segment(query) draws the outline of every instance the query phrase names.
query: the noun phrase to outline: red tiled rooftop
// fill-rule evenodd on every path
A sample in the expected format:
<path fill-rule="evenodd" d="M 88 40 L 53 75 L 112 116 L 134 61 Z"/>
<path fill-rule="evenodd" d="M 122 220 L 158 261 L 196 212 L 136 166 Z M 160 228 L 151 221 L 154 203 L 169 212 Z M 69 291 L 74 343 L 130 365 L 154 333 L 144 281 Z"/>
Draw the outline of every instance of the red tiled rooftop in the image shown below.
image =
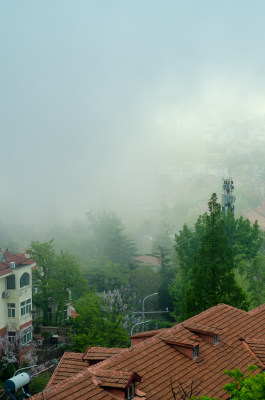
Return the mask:
<path fill-rule="evenodd" d="M 141 381 L 140 377 L 136 374 L 132 372 L 123 371 L 107 370 L 96 368 L 94 374 L 95 377 L 98 382 L 99 386 L 112 387 L 124 389 L 126 389 L 132 381 L 133 379 L 139 382 Z"/>
<path fill-rule="evenodd" d="M 89 346 L 83 355 L 83 360 L 104 360 L 112 356 L 121 352 L 122 351 L 124 351 L 124 349 L 120 348 L 109 348 L 99 347 L 95 347 Z"/>
<path fill-rule="evenodd" d="M 0 250 L 0 276 L 5 275 L 7 275 L 12 273 L 12 269 L 9 267 L 10 263 L 11 262 L 15 262 L 16 266 L 20 267 L 23 266 L 35 264 L 35 260 L 29 259 L 25 253 L 23 254 L 18 254 L 14 255 L 6 251 L 1 252 Z"/>
<path fill-rule="evenodd" d="M 52 386 L 67 380 L 70 377 L 72 377 L 88 367 L 88 363 L 83 361 L 83 354 L 81 353 L 65 352 L 67 353 L 64 353 L 55 371 L 49 381 L 47 386 Z"/>
<path fill-rule="evenodd" d="M 130 337 L 133 338 L 138 338 L 151 337 L 161 333 L 164 331 L 165 331 L 169 328 L 164 328 L 155 330 L 140 332 L 135 334 L 132 336 Z"/>
<path fill-rule="evenodd" d="M 226 400 L 228 395 L 221 388 L 231 380 L 222 372 L 226 369 L 241 368 L 243 372 L 247 373 L 247 365 L 256 364 L 260 372 L 264 367 L 263 362 L 265 358 L 265 306 L 248 312 L 223 304 L 219 304 L 186 321 L 146 339 L 133 347 L 125 350 L 89 368 L 65 383 L 54 387 L 50 393 L 44 392 L 45 399 L 63 399 L 67 400 L 84 399 L 109 399 L 107 392 L 96 383 L 102 371 L 111 370 L 115 374 L 120 371 L 123 377 L 125 372 L 135 373 L 141 377 L 141 382 L 137 382 L 137 388 L 144 392 L 147 400 L 172 400 L 174 391 L 177 400 L 181 400 L 181 388 L 188 389 L 193 386 L 193 394 L 198 396 L 207 395 Z M 204 339 L 202 335 L 192 331 L 191 327 L 209 328 L 214 331 L 218 331 L 219 343 L 214 344 Z M 194 359 L 182 353 L 179 348 L 171 343 L 185 343 L 189 346 L 199 345 L 199 356 Z M 42 398 L 33 396 L 36 400 Z M 82 392 L 78 393 L 82 388 Z"/>

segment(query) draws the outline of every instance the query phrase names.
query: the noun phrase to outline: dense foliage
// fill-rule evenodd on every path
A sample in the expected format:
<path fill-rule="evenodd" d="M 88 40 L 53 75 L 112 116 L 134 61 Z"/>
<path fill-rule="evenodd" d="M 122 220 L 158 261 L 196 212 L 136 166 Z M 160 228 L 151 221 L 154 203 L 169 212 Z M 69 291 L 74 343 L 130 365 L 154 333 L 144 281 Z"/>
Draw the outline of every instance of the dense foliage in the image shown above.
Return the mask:
<path fill-rule="evenodd" d="M 223 214 L 220 206 L 217 202 L 217 197 L 214 193 L 209 202 L 209 214 L 205 219 L 205 231 L 201 239 L 199 249 L 193 260 L 189 284 L 186 291 L 184 301 L 182 312 L 183 319 L 186 319 L 203 311 L 219 303 L 225 303 L 243 309 L 247 309 L 247 305 L 246 297 L 242 290 L 236 283 L 234 272 L 235 266 L 233 249 L 229 244 L 225 229 Z"/>
<path fill-rule="evenodd" d="M 223 372 L 234 380 L 230 383 L 226 384 L 223 388 L 227 393 L 227 397 L 228 396 L 234 400 L 265 400 L 265 377 L 264 373 L 255 374 L 257 367 L 251 364 L 248 368 L 248 374 L 246 375 L 239 369 L 232 370 Z M 219 400 L 212 397 L 203 396 L 199 398 L 194 396 L 189 400 Z"/>
<path fill-rule="evenodd" d="M 170 291 L 175 303 L 174 313 L 177 320 L 184 319 L 220 302 L 223 302 L 246 309 L 249 303 L 253 304 L 251 297 L 255 293 L 248 289 L 256 287 L 262 280 L 254 274 L 255 266 L 258 267 L 257 261 L 261 262 L 265 258 L 260 252 L 263 241 L 263 235 L 256 222 L 252 227 L 249 221 L 241 217 L 236 219 L 233 213 L 223 213 L 216 197 L 214 193 L 209 202 L 209 212 L 199 216 L 192 230 L 186 224 L 175 238 L 175 246 L 179 261 L 177 272 L 170 286 Z M 241 286 L 250 293 L 249 298 L 244 295 Z"/>
<path fill-rule="evenodd" d="M 56 254 L 53 245 L 53 241 L 43 243 L 37 242 L 32 242 L 28 251 L 32 258 L 36 261 L 37 267 L 33 272 L 33 285 L 36 292 L 33 297 L 33 301 L 36 309 L 42 313 L 42 324 L 45 325 L 51 324 L 62 325 L 65 318 L 64 312 L 65 308 L 72 300 L 72 296 L 74 297 L 84 290 L 84 281 L 80 269 L 73 256 L 61 250 L 60 254 Z M 55 305 L 53 314 L 49 313 L 49 309 Z"/>

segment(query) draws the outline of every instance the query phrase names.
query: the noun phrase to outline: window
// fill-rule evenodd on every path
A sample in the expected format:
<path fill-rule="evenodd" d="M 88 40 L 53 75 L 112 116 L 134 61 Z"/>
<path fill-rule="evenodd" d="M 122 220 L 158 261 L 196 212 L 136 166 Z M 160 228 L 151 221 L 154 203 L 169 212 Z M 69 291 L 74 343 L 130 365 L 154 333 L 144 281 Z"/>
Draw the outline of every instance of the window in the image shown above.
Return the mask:
<path fill-rule="evenodd" d="M 68 309 L 66 306 L 64 309 L 64 318 L 65 320 L 68 319 L 69 315 L 68 317 Z"/>
<path fill-rule="evenodd" d="M 15 318 L 15 303 L 7 303 L 8 311 L 8 317 L 11 318 Z"/>
<path fill-rule="evenodd" d="M 7 334 L 9 342 L 14 343 L 16 340 L 16 332 L 10 331 L 8 331 Z"/>
<path fill-rule="evenodd" d="M 126 400 L 129 400 L 134 398 L 135 396 L 135 388 L 134 383 L 131 383 L 128 388 L 126 394 Z"/>
<path fill-rule="evenodd" d="M 31 326 L 21 331 L 22 343 L 22 345 L 24 345 L 32 341 L 32 328 Z"/>
<path fill-rule="evenodd" d="M 21 316 L 23 316 L 31 313 L 31 299 L 27 299 L 29 300 L 26 300 L 20 303 Z"/>
<path fill-rule="evenodd" d="M 217 344 L 219 341 L 219 339 L 218 334 L 215 334 L 213 340 L 213 344 Z"/>
<path fill-rule="evenodd" d="M 20 281 L 20 288 L 25 287 L 23 286 L 28 286 L 30 283 L 30 277 L 28 273 L 25 273 L 21 276 Z"/>
<path fill-rule="evenodd" d="M 48 320 L 51 321 L 52 321 L 52 308 L 50 307 L 49 306 L 47 312 L 48 310 Z"/>
<path fill-rule="evenodd" d="M 15 275 L 11 275 L 6 278 L 6 283 L 7 289 L 15 289 Z"/>
<path fill-rule="evenodd" d="M 198 346 L 194 346 L 193 349 L 193 359 L 197 358 L 199 353 L 199 346 L 197 345 Z"/>

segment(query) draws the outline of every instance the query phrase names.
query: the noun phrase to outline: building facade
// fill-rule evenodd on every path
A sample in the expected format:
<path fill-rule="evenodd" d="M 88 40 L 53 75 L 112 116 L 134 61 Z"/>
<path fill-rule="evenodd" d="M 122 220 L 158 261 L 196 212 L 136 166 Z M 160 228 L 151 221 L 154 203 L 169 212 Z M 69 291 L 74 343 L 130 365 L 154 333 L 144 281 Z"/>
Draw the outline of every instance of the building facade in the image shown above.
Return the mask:
<path fill-rule="evenodd" d="M 28 346 L 32 341 L 32 270 L 36 265 L 34 261 L 30 259 L 27 254 L 12 254 L 7 251 L 0 250 L 0 339 L 8 338 L 10 342 L 14 341 L 17 336 L 19 335 L 21 346 Z"/>

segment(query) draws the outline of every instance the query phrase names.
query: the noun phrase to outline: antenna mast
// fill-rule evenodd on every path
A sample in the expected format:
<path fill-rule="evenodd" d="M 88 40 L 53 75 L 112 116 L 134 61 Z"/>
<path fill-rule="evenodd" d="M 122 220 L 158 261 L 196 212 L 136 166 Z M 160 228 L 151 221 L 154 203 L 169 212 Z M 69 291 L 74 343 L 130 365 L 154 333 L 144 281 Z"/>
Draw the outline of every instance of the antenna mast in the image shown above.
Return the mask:
<path fill-rule="evenodd" d="M 227 178 L 223 178 L 222 181 L 222 210 L 226 212 L 224 213 L 227 214 L 227 210 L 229 209 L 230 211 L 234 213 L 235 207 L 234 205 L 235 201 L 235 196 L 233 195 L 234 185 L 233 181 L 231 177 Z"/>

